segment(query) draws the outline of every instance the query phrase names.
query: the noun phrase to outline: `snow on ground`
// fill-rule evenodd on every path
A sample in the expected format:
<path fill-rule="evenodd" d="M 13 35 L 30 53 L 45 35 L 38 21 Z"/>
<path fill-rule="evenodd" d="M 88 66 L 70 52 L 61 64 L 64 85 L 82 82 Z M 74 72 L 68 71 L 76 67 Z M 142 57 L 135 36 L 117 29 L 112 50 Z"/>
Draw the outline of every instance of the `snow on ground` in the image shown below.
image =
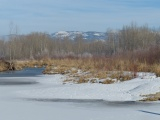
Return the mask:
<path fill-rule="evenodd" d="M 119 101 L 129 100 L 135 100 L 140 99 L 139 94 L 154 93 L 159 91 L 160 83 L 160 78 L 156 78 L 150 75 L 146 76 L 143 75 L 143 80 L 141 75 L 137 78 L 129 81 L 107 85 L 99 84 L 70 84 L 72 83 L 66 84 L 62 84 L 66 76 L 60 75 L 43 75 L 35 77 L 1 77 L 0 81 L 4 81 L 9 83 L 13 81 L 17 83 L 22 81 L 25 83 L 28 81 L 35 81 L 40 83 L 35 84 L 11 85 L 0 85 L 0 119 L 5 120 L 118 120 L 160 120 L 160 104 L 156 102 L 156 103 L 150 102 L 152 103 L 134 102 L 111 102 L 101 101 L 95 102 L 99 99 Z M 95 101 L 83 102 L 80 101 L 76 102 L 58 101 L 44 101 L 28 100 L 28 98 L 43 99 L 47 99 L 51 98 L 53 99 L 57 98 L 62 99 L 96 99 Z"/>
<path fill-rule="evenodd" d="M 112 84 L 105 84 L 93 83 L 75 84 L 71 83 L 65 84 L 63 84 L 63 80 L 65 80 L 65 76 L 59 75 L 43 75 L 39 78 L 38 82 L 40 82 L 42 87 L 39 87 L 34 89 L 17 91 L 16 94 L 21 97 L 26 98 L 34 98 L 53 99 L 98 99 L 108 101 L 134 101 L 141 100 L 142 96 L 140 95 L 152 94 L 158 92 L 160 92 L 160 78 L 156 78 L 154 74 L 148 73 L 139 73 L 139 77 L 132 80 L 123 82 L 119 82 Z"/>

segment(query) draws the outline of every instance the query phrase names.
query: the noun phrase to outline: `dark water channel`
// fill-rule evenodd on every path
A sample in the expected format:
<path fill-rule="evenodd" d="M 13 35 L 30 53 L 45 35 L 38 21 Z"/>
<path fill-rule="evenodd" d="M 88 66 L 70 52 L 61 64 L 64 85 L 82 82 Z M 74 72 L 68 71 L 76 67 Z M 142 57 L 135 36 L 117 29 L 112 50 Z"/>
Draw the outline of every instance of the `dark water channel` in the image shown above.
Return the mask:
<path fill-rule="evenodd" d="M 43 72 L 44 68 L 26 68 L 20 71 L 12 71 L 0 72 L 0 85 L 25 85 L 36 84 L 38 83 L 34 80 L 29 78 L 29 77 L 33 77 L 38 75 L 42 75 L 42 70 Z M 13 79 L 10 79 L 11 78 Z"/>
<path fill-rule="evenodd" d="M 12 71 L 0 72 L 0 77 L 33 77 L 38 75 L 42 75 L 42 70 L 43 72 L 44 68 L 24 68 L 23 70 L 17 71 Z"/>

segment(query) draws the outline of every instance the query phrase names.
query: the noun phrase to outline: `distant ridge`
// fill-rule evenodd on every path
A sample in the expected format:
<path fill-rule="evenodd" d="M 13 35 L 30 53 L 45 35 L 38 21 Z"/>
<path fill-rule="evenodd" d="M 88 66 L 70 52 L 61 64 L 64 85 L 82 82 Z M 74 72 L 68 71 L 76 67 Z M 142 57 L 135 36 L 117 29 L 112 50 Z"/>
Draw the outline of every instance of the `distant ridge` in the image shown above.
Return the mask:
<path fill-rule="evenodd" d="M 100 40 L 104 41 L 106 38 L 106 33 L 104 32 L 88 31 L 87 32 L 77 31 L 57 31 L 59 32 L 55 32 L 51 34 L 49 34 L 50 37 L 55 38 L 63 38 L 67 37 L 72 40 L 73 40 L 77 37 L 75 36 L 82 35 L 83 39 L 90 41 L 93 40 Z M 13 37 L 17 35 L 13 34 L 11 35 L 4 35 L 0 36 L 0 39 L 6 40 L 10 40 L 8 39 L 12 36 Z"/>
<path fill-rule="evenodd" d="M 78 35 L 82 35 L 83 39 L 88 40 L 105 40 L 106 39 L 106 35 L 105 32 L 101 32 L 91 31 L 84 32 L 80 31 L 60 31 L 58 32 L 53 33 L 50 35 L 54 38 L 61 38 L 68 37 L 73 40 L 74 40 L 74 38 Z"/>

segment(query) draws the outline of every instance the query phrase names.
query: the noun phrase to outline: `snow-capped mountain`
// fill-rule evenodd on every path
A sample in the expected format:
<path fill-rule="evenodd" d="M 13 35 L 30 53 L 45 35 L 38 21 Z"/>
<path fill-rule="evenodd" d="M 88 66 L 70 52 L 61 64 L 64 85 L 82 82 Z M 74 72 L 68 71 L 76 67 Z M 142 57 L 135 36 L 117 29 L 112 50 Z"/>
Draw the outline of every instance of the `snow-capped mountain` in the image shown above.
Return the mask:
<path fill-rule="evenodd" d="M 90 41 L 95 40 L 102 40 L 102 41 L 106 39 L 106 35 L 105 32 L 88 31 L 87 32 L 77 31 L 58 31 L 60 32 L 51 33 L 53 34 L 49 34 L 47 35 L 53 38 L 61 38 L 68 37 L 72 40 L 74 40 L 76 36 L 81 35 L 82 35 L 83 39 Z M 14 35 L 6 35 L 0 36 L 0 39 L 7 40 L 12 36 L 12 37 L 17 35 L 12 34 Z"/>
<path fill-rule="evenodd" d="M 105 40 L 106 39 L 106 35 L 105 32 L 100 32 L 90 31 L 86 32 L 76 31 L 58 31 L 60 32 L 56 32 L 50 35 L 54 38 L 61 38 L 68 37 L 73 40 L 74 40 L 74 38 L 78 35 L 82 35 L 83 38 L 87 40 Z"/>

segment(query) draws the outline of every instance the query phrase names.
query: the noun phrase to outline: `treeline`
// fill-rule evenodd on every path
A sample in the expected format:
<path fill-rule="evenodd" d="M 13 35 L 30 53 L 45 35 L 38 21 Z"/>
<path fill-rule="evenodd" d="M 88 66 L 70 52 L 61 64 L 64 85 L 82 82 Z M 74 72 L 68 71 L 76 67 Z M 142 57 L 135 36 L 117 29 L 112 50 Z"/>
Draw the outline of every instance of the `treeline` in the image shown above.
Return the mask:
<path fill-rule="evenodd" d="M 1 59 L 12 60 L 20 60 L 31 59 L 54 58 L 74 58 L 97 57 L 106 57 L 113 56 L 113 57 L 117 56 L 126 57 L 129 59 L 135 59 L 135 57 L 140 60 L 144 61 L 148 60 L 151 56 L 154 60 L 159 61 L 160 59 L 160 31 L 156 29 L 156 30 L 151 29 L 146 25 L 142 26 L 138 26 L 135 24 L 131 24 L 126 26 L 125 26 L 120 30 L 116 31 L 110 30 L 112 29 L 107 30 L 106 35 L 106 39 L 103 41 L 99 40 L 95 41 L 87 41 L 83 39 L 83 36 L 79 35 L 73 40 L 69 39 L 68 37 L 62 38 L 53 38 L 49 35 L 45 33 L 38 33 L 38 32 L 27 34 L 29 35 L 18 35 L 10 36 L 9 40 L 0 40 L 0 57 Z M 150 60 L 147 62 L 155 62 Z"/>

